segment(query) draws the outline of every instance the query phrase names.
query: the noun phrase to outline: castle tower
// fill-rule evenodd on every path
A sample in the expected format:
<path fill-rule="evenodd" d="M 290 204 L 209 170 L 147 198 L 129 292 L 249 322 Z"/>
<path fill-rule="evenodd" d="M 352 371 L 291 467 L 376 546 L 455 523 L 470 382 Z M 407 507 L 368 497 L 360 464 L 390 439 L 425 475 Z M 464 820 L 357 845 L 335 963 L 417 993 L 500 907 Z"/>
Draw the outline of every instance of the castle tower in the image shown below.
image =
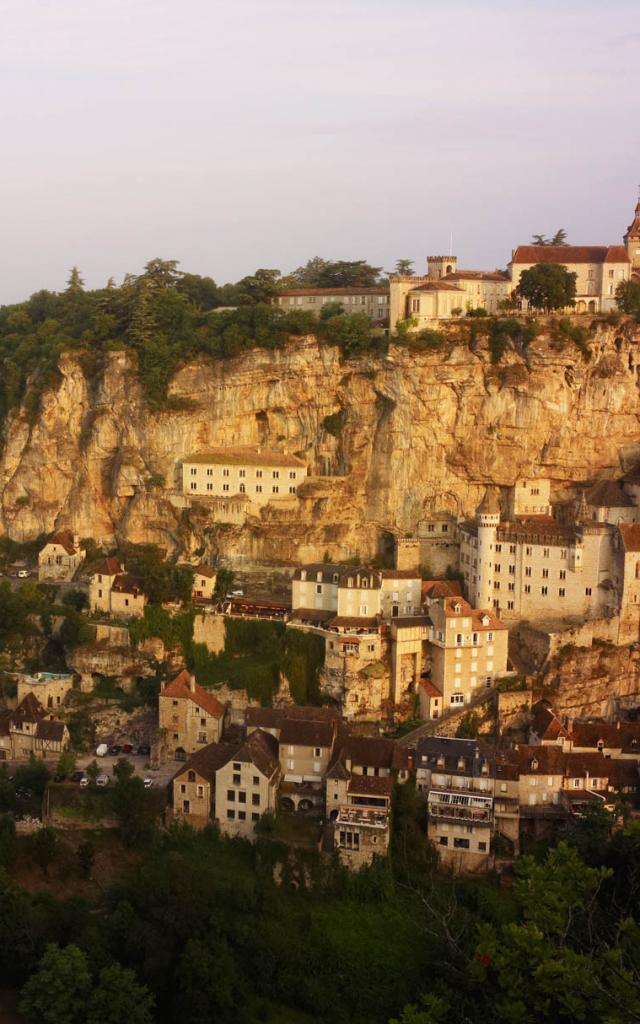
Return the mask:
<path fill-rule="evenodd" d="M 476 608 L 489 609 L 494 608 L 494 570 L 495 548 L 498 528 L 500 523 L 500 508 L 496 488 L 488 486 L 481 502 L 476 511 L 477 532 L 478 540 L 478 552 L 477 583 L 472 587 L 471 602 Z"/>
<path fill-rule="evenodd" d="M 632 270 L 640 270 L 640 198 L 635 209 L 635 214 L 634 219 L 627 229 L 627 231 L 624 236 L 624 242 L 626 246 L 629 259 L 632 266 Z"/>
<path fill-rule="evenodd" d="M 453 256 L 427 256 L 427 266 L 428 278 L 431 280 L 437 280 L 442 278 L 451 273 L 455 272 L 457 268 L 457 257 Z"/>

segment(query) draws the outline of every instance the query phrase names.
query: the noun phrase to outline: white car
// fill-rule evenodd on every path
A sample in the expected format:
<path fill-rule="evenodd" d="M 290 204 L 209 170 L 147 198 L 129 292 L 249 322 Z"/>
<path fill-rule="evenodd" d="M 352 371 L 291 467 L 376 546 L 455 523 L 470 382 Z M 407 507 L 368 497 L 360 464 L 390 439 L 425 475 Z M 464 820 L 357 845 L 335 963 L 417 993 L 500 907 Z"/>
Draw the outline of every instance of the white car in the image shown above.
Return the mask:
<path fill-rule="evenodd" d="M 154 783 L 153 779 L 149 777 L 145 777 L 143 781 L 144 787 L 145 788 L 147 789 L 153 787 Z"/>
<path fill-rule="evenodd" d="M 106 787 L 109 783 L 109 776 L 105 774 L 100 774 L 96 779 L 96 785 L 102 787 Z"/>
<path fill-rule="evenodd" d="M 109 748 L 106 743 L 102 743 L 97 746 L 95 753 L 97 757 L 104 757 L 107 755 Z"/>
<path fill-rule="evenodd" d="M 90 781 L 88 777 L 86 775 L 80 780 L 79 785 L 82 787 L 86 787 L 88 786 Z"/>
<path fill-rule="evenodd" d="M 27 570 L 19 570 L 17 573 L 17 578 L 22 579 L 28 578 L 30 574 L 31 573 Z"/>

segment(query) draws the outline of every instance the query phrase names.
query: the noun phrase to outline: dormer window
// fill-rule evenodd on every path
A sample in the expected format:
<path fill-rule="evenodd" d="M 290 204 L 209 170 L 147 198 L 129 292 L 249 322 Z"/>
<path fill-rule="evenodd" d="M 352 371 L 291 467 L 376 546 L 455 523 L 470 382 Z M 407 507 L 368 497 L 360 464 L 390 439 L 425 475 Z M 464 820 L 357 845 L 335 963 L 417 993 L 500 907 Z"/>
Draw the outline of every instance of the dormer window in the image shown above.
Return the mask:
<path fill-rule="evenodd" d="M 352 588 L 353 586 L 353 578 L 351 577 L 349 577 L 347 581 L 347 584 L 349 588 Z"/>
<path fill-rule="evenodd" d="M 368 582 L 366 579 L 362 579 L 361 584 L 362 588 L 367 588 L 368 584 Z"/>
<path fill-rule="evenodd" d="M 457 604 L 454 604 L 453 609 L 456 614 L 459 614 L 461 611 L 461 606 L 459 603 L 455 603 Z"/>
<path fill-rule="evenodd" d="M 332 578 L 334 584 L 337 584 L 339 580 L 339 576 L 338 573 L 334 573 Z"/>
<path fill-rule="evenodd" d="M 463 757 L 458 758 L 458 770 L 464 770 L 465 768 L 465 761 Z"/>
<path fill-rule="evenodd" d="M 437 766 L 440 767 L 444 767 L 445 764 L 445 760 L 443 755 L 439 755 L 437 759 Z"/>
<path fill-rule="evenodd" d="M 530 766 L 533 771 L 537 770 L 539 766 L 537 759 L 533 758 L 531 761 Z"/>
<path fill-rule="evenodd" d="M 316 577 L 318 582 L 322 582 L 322 571 L 318 571 Z"/>
<path fill-rule="evenodd" d="M 302 569 L 300 573 L 300 580 L 302 581 L 306 580 L 307 576 L 306 570 Z"/>

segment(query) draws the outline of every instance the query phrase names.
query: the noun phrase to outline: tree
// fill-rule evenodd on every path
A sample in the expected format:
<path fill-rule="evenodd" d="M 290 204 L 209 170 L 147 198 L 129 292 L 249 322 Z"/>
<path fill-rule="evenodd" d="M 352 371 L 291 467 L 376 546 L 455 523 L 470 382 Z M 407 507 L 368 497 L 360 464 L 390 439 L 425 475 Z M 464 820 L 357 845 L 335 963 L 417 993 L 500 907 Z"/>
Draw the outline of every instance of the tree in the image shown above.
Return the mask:
<path fill-rule="evenodd" d="M 35 754 L 32 750 L 28 764 L 22 765 L 16 770 L 15 777 L 16 789 L 22 789 L 32 792 L 35 796 L 40 798 L 44 793 L 50 774 L 46 764 L 43 760 L 36 758 Z"/>
<path fill-rule="evenodd" d="M 65 776 L 70 774 L 75 770 L 76 764 L 76 754 L 71 750 L 65 750 L 60 755 L 56 768 L 56 775 Z"/>
<path fill-rule="evenodd" d="M 417 1006 L 412 1004 L 404 1008 L 399 1018 L 390 1020 L 388 1024 L 444 1024 L 453 1018 L 449 1016 L 450 1008 L 446 1000 L 436 995 L 430 993 L 422 996 L 421 1005 Z"/>
<path fill-rule="evenodd" d="M 62 604 L 72 607 L 75 611 L 80 612 L 87 608 L 89 603 L 87 594 L 83 591 L 74 589 L 65 592 L 62 598 Z"/>
<path fill-rule="evenodd" d="M 86 1002 L 91 990 L 91 979 L 85 953 L 73 944 L 62 948 L 56 944 L 49 944 L 35 972 L 23 987 L 19 1007 L 21 1013 L 29 1024 L 85 1024 L 87 1008 Z"/>
<path fill-rule="evenodd" d="M 230 569 L 223 567 L 217 569 L 215 592 L 215 597 L 222 601 L 225 598 L 234 585 L 234 572 Z"/>
<path fill-rule="evenodd" d="M 546 236 L 539 234 L 534 234 L 532 238 L 532 244 L 538 246 L 565 246 L 568 244 L 566 240 L 567 236 L 567 233 L 565 229 L 558 229 L 551 239 L 547 239 Z"/>
<path fill-rule="evenodd" d="M 78 864 L 81 877 L 85 879 L 90 879 L 92 870 L 95 859 L 95 848 L 93 843 L 89 840 L 84 840 L 78 847 L 77 852 Z"/>
<path fill-rule="evenodd" d="M 33 835 L 33 843 L 35 856 L 42 870 L 45 877 L 48 877 L 48 870 L 54 858 L 57 846 L 57 836 L 55 830 L 49 826 L 45 826 Z"/>
<path fill-rule="evenodd" d="M 325 288 L 340 287 L 371 287 L 380 283 L 380 275 L 383 268 L 370 266 L 365 260 L 347 261 L 331 261 L 316 256 L 281 280 L 280 284 L 285 287 L 321 287 Z"/>
<path fill-rule="evenodd" d="M 118 781 L 124 782 L 131 778 L 134 774 L 134 767 L 127 758 L 119 758 L 113 769 L 114 775 Z"/>
<path fill-rule="evenodd" d="M 398 259 L 393 270 L 393 274 L 401 276 L 415 276 L 415 272 L 413 269 L 413 265 L 414 261 L 409 259 Z"/>
<path fill-rule="evenodd" d="M 13 816 L 7 812 L 0 814 L 0 867 L 4 868 L 8 868 L 12 865 L 15 852 L 16 834 L 15 822 Z"/>
<path fill-rule="evenodd" d="M 134 972 L 116 963 L 102 969 L 89 997 L 86 1010 L 85 1024 L 153 1024 L 154 999 L 147 987 L 139 983 Z"/>
<path fill-rule="evenodd" d="M 223 940 L 216 942 L 214 948 L 208 943 L 190 939 L 187 943 L 181 957 L 178 975 L 179 981 L 175 1019 L 189 1021 L 193 1024 L 209 1024 L 210 1021 L 225 1020 L 234 1008 L 234 985 L 236 970 L 234 959 L 228 946 Z"/>
<path fill-rule="evenodd" d="M 113 788 L 113 809 L 120 822 L 120 826 L 123 840 L 127 846 L 137 846 L 149 840 L 153 830 L 153 821 L 147 802 L 143 780 L 138 776 L 131 776 L 118 779 Z"/>
<path fill-rule="evenodd" d="M 87 766 L 85 770 L 87 776 L 92 784 L 95 784 L 97 778 L 101 771 L 100 767 L 94 758 Z"/>
<path fill-rule="evenodd" d="M 616 289 L 616 302 L 619 309 L 625 313 L 636 317 L 640 322 L 640 283 L 635 281 L 625 281 L 619 283 Z"/>
<path fill-rule="evenodd" d="M 331 317 L 344 315 L 345 310 L 343 304 L 337 301 L 324 304 L 321 309 L 319 318 L 321 322 L 328 321 Z"/>
<path fill-rule="evenodd" d="M 564 265 L 557 264 L 538 264 L 522 272 L 517 291 L 520 296 L 528 301 L 529 305 L 533 308 L 547 311 L 566 308 L 575 304 L 576 286 L 577 273 L 569 273 Z"/>
<path fill-rule="evenodd" d="M 72 295 L 84 291 L 84 281 L 79 270 L 76 266 L 73 266 L 70 271 L 70 275 L 67 281 L 66 295 Z"/>

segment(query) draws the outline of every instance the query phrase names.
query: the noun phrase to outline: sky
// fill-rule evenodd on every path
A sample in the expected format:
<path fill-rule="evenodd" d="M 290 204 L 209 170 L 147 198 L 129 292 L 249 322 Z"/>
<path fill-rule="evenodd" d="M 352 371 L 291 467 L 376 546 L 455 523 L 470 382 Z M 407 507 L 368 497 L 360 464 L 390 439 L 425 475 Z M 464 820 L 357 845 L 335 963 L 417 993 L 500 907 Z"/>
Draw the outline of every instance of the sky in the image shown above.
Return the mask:
<path fill-rule="evenodd" d="M 457 0 L 163 0 L 0 0 L 0 177 L 4 250 L 0 280 L 0 303 L 19 301 L 40 288 L 62 290 L 70 267 L 78 264 L 89 288 L 140 270 L 150 258 L 178 259 L 182 270 L 209 275 L 222 284 L 266 266 L 288 272 L 311 258 L 364 259 L 389 271 L 398 258 L 411 258 L 421 271 L 427 255 L 453 250 L 461 267 L 504 268 L 514 247 L 563 226 L 574 243 L 617 244 L 632 217 L 640 183 L 640 0 Z"/>

